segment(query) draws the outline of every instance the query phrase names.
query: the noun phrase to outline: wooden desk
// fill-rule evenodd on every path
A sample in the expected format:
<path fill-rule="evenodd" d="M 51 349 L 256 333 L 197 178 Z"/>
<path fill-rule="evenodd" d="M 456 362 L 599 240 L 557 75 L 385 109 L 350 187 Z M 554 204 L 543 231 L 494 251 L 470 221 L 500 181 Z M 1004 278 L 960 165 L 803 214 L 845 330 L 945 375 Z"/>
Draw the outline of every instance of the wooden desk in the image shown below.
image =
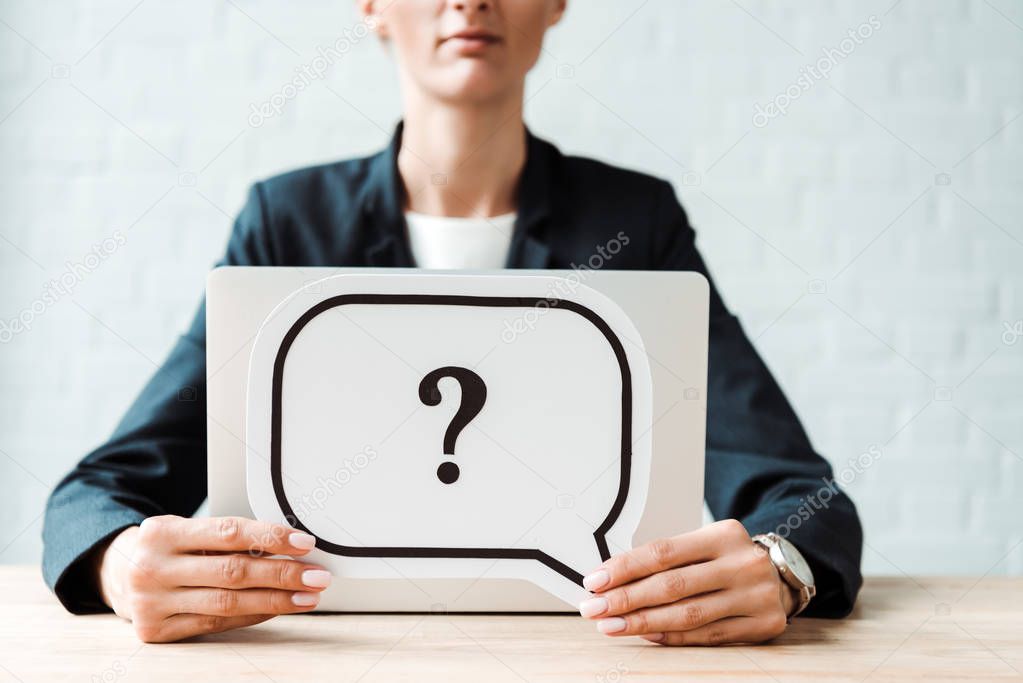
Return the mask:
<path fill-rule="evenodd" d="M 593 626 L 576 617 L 409 615 L 307 615 L 282 617 L 252 628 L 171 645 L 140 645 L 128 624 L 111 615 L 77 617 L 66 614 L 44 586 L 36 567 L 0 567 L 0 681 L 227 681 L 432 681 L 484 683 L 550 681 L 621 682 L 702 679 L 721 681 L 914 680 L 1023 680 L 1023 579 L 925 579 L 891 578 L 869 580 L 853 616 L 843 621 L 798 619 L 781 638 L 768 645 L 715 648 L 666 648 L 635 639 L 611 639 L 596 633 Z"/>

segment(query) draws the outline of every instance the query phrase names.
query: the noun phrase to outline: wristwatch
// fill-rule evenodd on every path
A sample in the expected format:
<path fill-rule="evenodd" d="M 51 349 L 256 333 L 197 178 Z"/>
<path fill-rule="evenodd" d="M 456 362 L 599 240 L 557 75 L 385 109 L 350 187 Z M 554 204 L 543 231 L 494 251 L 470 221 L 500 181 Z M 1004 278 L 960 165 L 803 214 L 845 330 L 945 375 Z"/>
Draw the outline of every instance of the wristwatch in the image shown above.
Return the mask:
<path fill-rule="evenodd" d="M 769 557 L 784 582 L 798 592 L 799 598 L 798 605 L 788 618 L 794 617 L 804 610 L 815 595 L 816 591 L 813 573 L 802 555 L 791 542 L 775 533 L 769 533 L 753 536 L 752 541 L 760 545 L 766 549 Z"/>

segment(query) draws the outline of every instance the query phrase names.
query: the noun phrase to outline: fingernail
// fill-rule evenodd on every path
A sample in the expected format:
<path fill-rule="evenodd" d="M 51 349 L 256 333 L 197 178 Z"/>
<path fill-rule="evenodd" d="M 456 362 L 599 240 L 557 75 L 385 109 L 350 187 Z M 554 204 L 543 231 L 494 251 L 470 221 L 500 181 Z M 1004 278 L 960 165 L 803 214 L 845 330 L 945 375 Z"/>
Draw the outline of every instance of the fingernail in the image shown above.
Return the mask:
<path fill-rule="evenodd" d="M 314 536 L 304 533 L 296 532 L 289 535 L 289 542 L 293 547 L 304 550 L 310 550 L 314 548 L 316 540 Z"/>
<path fill-rule="evenodd" d="M 651 633 L 642 635 L 641 637 L 651 642 L 659 642 L 663 641 L 665 637 L 665 633 Z"/>
<path fill-rule="evenodd" d="M 595 597 L 584 601 L 580 603 L 579 608 L 581 616 L 589 618 L 600 615 L 607 611 L 608 607 L 608 602 L 606 598 L 602 597 Z"/>
<path fill-rule="evenodd" d="M 302 574 L 301 579 L 303 584 L 309 587 L 324 588 L 330 585 L 332 578 L 331 574 L 325 570 L 305 570 Z"/>
<path fill-rule="evenodd" d="M 583 586 L 588 590 L 598 590 L 609 582 L 610 578 L 606 570 L 599 570 L 590 574 L 583 579 Z"/>
<path fill-rule="evenodd" d="M 626 622 L 624 618 L 618 617 L 612 617 L 614 618 L 603 619 L 597 622 L 597 629 L 602 633 L 608 634 L 620 632 L 626 628 Z"/>
<path fill-rule="evenodd" d="M 319 596 L 317 593 L 297 592 L 292 595 L 292 601 L 294 605 L 301 607 L 308 607 L 315 606 L 319 600 Z"/>

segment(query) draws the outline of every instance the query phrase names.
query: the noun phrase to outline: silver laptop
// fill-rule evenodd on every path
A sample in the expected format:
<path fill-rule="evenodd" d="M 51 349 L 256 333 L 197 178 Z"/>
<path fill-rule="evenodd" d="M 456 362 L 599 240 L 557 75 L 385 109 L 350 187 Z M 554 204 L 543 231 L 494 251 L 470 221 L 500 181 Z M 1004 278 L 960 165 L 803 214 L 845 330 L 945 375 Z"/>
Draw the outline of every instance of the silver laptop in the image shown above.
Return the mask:
<path fill-rule="evenodd" d="M 628 317 L 641 339 L 649 365 L 652 395 L 650 428 L 634 437 L 650 440 L 649 485 L 631 543 L 616 544 L 614 550 L 695 529 L 702 523 L 706 405 L 708 286 L 701 274 L 686 272 L 505 270 L 501 271 L 458 271 L 458 275 L 498 275 L 504 278 L 571 278 L 611 300 Z M 253 449 L 246 443 L 250 369 L 255 343 L 270 315 L 299 290 L 316 292 L 319 283 L 338 275 L 426 275 L 451 276 L 453 272 L 401 269 L 262 267 L 223 267 L 210 273 L 207 284 L 207 385 L 209 514 L 255 517 L 247 483 L 247 460 Z M 409 576 L 398 570 L 391 576 L 370 578 L 339 575 L 321 598 L 320 611 L 445 612 L 570 612 L 574 606 L 530 580 L 500 576 L 491 563 L 478 562 L 451 574 Z M 571 492 L 557 498 L 555 506 L 572 506 Z"/>

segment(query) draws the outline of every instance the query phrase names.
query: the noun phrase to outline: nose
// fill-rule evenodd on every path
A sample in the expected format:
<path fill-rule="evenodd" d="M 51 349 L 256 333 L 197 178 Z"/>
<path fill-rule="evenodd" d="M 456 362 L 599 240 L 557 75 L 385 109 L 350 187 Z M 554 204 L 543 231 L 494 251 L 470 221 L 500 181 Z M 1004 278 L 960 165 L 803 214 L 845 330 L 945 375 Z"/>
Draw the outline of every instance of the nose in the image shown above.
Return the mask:
<path fill-rule="evenodd" d="M 453 10 L 471 15 L 478 12 L 485 12 L 491 10 L 492 2 L 489 0 L 452 0 L 449 4 Z"/>

